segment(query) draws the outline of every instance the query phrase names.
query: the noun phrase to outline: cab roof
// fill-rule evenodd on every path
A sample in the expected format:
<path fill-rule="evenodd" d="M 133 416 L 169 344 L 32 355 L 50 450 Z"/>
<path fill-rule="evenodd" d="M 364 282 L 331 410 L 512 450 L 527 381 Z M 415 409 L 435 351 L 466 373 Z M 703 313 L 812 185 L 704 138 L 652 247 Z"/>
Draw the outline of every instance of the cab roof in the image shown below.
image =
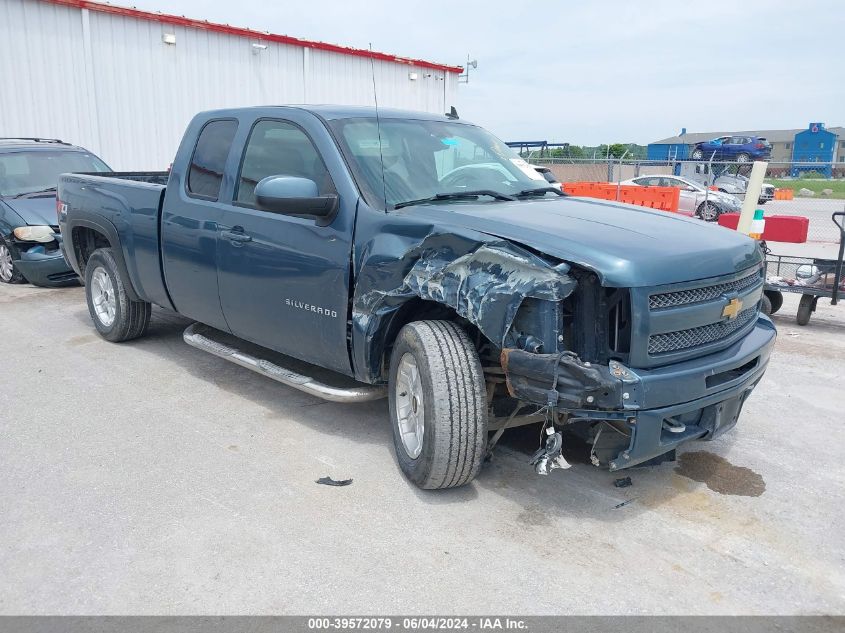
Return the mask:
<path fill-rule="evenodd" d="M 375 106 L 360 106 L 321 104 L 290 104 L 288 105 L 252 106 L 244 108 L 234 108 L 212 111 L 204 114 L 225 115 L 231 115 L 251 109 L 261 109 L 265 110 L 272 109 L 284 110 L 295 109 L 310 112 L 326 120 L 331 120 L 353 118 L 376 118 L 376 110 Z M 445 114 L 435 114 L 426 112 L 379 107 L 377 114 L 380 119 L 405 119 L 428 120 L 450 122 L 469 123 L 466 121 L 450 117 Z"/>

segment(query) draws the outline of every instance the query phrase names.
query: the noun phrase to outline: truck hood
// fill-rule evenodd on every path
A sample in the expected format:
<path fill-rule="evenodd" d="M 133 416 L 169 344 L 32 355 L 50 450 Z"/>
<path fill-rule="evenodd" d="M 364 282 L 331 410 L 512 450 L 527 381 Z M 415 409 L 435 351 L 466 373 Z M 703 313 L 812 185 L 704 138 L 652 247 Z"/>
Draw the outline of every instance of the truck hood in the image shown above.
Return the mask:
<path fill-rule="evenodd" d="M 402 212 L 419 219 L 427 218 L 437 223 L 463 227 L 520 244 L 550 256 L 594 271 L 607 287 L 642 287 L 689 281 L 739 272 L 761 261 L 760 251 L 755 241 L 732 230 L 675 214 L 631 205 L 569 197 L 551 200 L 531 200 L 511 202 L 428 204 L 405 208 Z"/>
<path fill-rule="evenodd" d="M 56 200 L 55 195 L 27 198 L 9 198 L 3 199 L 4 203 L 20 216 L 24 223 L 28 225 L 35 225 L 56 226 L 58 223 L 56 212 Z"/>

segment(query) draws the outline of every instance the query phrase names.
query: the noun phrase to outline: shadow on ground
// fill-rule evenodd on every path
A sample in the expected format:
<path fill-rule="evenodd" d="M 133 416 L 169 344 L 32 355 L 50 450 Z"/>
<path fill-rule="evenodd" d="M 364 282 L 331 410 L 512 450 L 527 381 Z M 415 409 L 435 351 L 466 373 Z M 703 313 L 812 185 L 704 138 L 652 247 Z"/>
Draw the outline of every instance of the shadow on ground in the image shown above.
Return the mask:
<path fill-rule="evenodd" d="M 539 444 L 539 424 L 510 429 L 504 435 L 492 458 L 472 484 L 461 488 L 441 491 L 422 491 L 406 480 L 401 480 L 421 502 L 437 505 L 468 502 L 478 497 L 482 490 L 505 497 L 522 508 L 517 521 L 529 527 L 546 525 L 552 517 L 586 518 L 609 522 L 618 522 L 673 502 L 676 497 L 704 490 L 708 483 L 707 464 L 731 465 L 723 457 L 699 460 L 695 476 L 691 477 L 670 463 L 612 473 L 593 467 L 589 461 L 589 446 L 576 438 L 568 436 L 563 453 L 572 466 L 570 470 L 554 471 L 548 476 L 537 476 L 528 461 Z M 386 400 L 356 404 L 331 403 L 308 395 L 188 346 L 182 339 L 182 332 L 193 321 L 168 311 L 155 309 L 148 333 L 144 338 L 124 344 L 173 362 L 198 379 L 212 383 L 218 388 L 263 407 L 267 423 L 289 423 L 278 411 L 295 409 L 296 423 L 305 425 L 317 433 L 337 436 L 349 441 L 370 445 L 393 455 L 393 445 Z M 74 311 L 75 318 L 90 323 L 87 309 Z M 616 488 L 613 481 L 631 477 L 632 486 Z M 725 446 L 725 440 L 719 440 L 708 446 Z M 699 450 L 705 443 L 695 443 L 692 450 Z M 753 485 L 765 487 L 761 479 Z"/>

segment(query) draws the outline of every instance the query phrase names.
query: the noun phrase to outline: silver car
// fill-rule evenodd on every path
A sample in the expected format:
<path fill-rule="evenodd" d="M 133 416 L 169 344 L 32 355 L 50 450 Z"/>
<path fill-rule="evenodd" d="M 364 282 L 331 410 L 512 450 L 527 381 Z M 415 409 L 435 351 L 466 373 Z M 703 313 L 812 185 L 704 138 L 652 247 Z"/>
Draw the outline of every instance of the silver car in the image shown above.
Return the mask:
<path fill-rule="evenodd" d="M 723 192 L 708 190 L 700 184 L 688 179 L 672 175 L 648 175 L 622 181 L 623 185 L 655 186 L 680 188 L 679 207 L 678 211 L 683 214 L 700 218 L 706 221 L 716 221 L 721 213 L 738 212 L 741 208 L 741 201 L 735 196 Z"/>

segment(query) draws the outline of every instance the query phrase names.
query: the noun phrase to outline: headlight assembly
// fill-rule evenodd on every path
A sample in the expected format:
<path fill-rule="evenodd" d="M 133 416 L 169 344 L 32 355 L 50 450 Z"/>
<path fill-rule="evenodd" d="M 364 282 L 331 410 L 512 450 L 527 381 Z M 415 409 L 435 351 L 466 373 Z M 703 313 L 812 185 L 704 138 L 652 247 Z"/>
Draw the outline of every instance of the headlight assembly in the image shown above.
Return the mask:
<path fill-rule="evenodd" d="M 14 229 L 13 234 L 19 240 L 24 241 L 48 243 L 55 239 L 53 229 L 49 226 L 25 226 Z"/>

